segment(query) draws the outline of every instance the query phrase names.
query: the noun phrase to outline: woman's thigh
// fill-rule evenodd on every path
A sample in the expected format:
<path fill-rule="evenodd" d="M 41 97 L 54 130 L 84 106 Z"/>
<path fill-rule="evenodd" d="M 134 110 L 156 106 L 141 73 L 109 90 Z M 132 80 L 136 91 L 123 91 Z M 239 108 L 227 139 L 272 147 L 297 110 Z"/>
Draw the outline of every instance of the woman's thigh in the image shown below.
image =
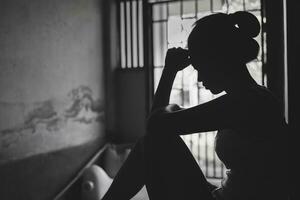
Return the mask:
<path fill-rule="evenodd" d="M 155 200 L 165 198 L 174 200 L 185 199 L 191 200 L 195 199 L 200 200 L 209 200 L 213 199 L 209 188 L 208 183 L 199 166 L 188 148 L 180 137 L 181 136 L 166 136 L 160 137 L 156 135 L 154 136 L 149 135 L 144 137 L 144 150 L 146 171 L 146 185 L 150 198 Z"/>

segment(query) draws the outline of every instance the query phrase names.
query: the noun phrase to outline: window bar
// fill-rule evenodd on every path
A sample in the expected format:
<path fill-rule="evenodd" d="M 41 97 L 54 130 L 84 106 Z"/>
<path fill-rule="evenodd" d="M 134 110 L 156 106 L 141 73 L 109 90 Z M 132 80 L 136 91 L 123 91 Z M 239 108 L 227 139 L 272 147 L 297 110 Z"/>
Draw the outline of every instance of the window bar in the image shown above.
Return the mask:
<path fill-rule="evenodd" d="M 247 9 L 244 11 L 253 12 L 260 12 L 262 10 L 260 9 Z"/>
<path fill-rule="evenodd" d="M 118 18 L 119 17 L 118 25 L 120 32 L 119 44 L 120 48 L 121 67 L 121 68 L 125 68 L 125 58 L 124 53 L 125 55 L 124 48 L 125 44 L 124 46 L 125 41 L 124 36 L 124 17 L 123 19 L 124 11 L 124 2 L 122 1 L 120 1 L 119 8 L 118 7 L 119 11 L 118 14 L 119 14 Z"/>
<path fill-rule="evenodd" d="M 181 82 L 181 88 L 182 86 L 181 90 L 182 94 L 181 96 L 182 102 L 181 101 L 183 108 L 185 106 L 184 103 L 185 94 L 184 93 L 184 70 L 182 70 L 181 73 L 182 73 Z"/>
<path fill-rule="evenodd" d="M 184 104 L 184 96 L 185 98 L 184 89 L 184 70 L 182 70 L 181 84 L 182 96 L 181 95 L 182 99 L 182 106 L 186 106 Z M 182 21 L 183 18 L 183 2 L 184 1 L 180 0 L 180 17 Z M 192 137 L 190 137 L 191 143 L 192 146 Z M 182 29 L 182 25 L 181 23 L 181 27 Z M 180 42 L 182 42 L 181 40 Z"/>
<path fill-rule="evenodd" d="M 168 50 L 168 47 L 169 42 L 168 37 L 168 30 L 169 16 L 169 4 L 168 1 L 166 6 L 167 6 L 166 10 L 167 8 L 166 13 L 167 11 L 166 15 L 167 13 L 166 24 L 167 22 L 166 27 L 167 25 L 166 30 L 166 39 L 167 45 L 166 43 L 167 47 Z"/>
<path fill-rule="evenodd" d="M 213 151 L 213 176 L 216 177 L 216 156 L 214 150 Z M 215 132 L 214 133 L 215 135 Z"/>
<path fill-rule="evenodd" d="M 140 11 L 138 16 L 139 20 L 139 27 L 138 31 L 139 35 L 138 46 L 140 47 L 139 50 L 139 58 L 140 62 L 139 64 L 142 68 L 144 65 L 144 54 L 143 49 L 144 51 L 143 40 L 144 42 L 143 37 L 144 37 L 143 32 L 143 2 L 142 0 L 138 0 L 138 6 Z"/>
<path fill-rule="evenodd" d="M 180 17 L 182 21 L 183 18 L 183 0 L 180 0 Z"/>
<path fill-rule="evenodd" d="M 266 67 L 265 61 L 266 61 L 265 53 L 264 49 L 265 51 L 265 24 L 264 19 L 265 15 L 264 4 L 264 0 L 261 0 L 261 12 L 260 10 L 261 14 L 261 48 L 262 54 L 261 52 L 262 69 L 262 84 L 265 85 L 265 81 Z"/>
<path fill-rule="evenodd" d="M 132 23 L 132 19 L 131 4 L 130 6 L 131 2 L 130 1 L 126 1 L 127 17 L 126 19 L 128 24 L 127 31 L 127 44 L 128 50 L 127 48 L 128 57 L 127 55 L 128 59 L 128 68 L 132 68 L 133 67 L 132 52 L 132 26 L 131 21 Z"/>
<path fill-rule="evenodd" d="M 143 20 L 142 21 L 142 34 L 140 35 L 142 38 L 142 48 L 143 52 L 141 53 L 143 66 L 145 67 L 147 77 L 146 80 L 146 84 L 147 88 L 149 88 L 147 92 L 146 103 L 146 110 L 148 115 L 151 109 L 151 103 L 153 99 L 154 95 L 154 79 L 153 58 L 153 29 L 151 21 L 152 21 L 152 7 L 150 3 L 147 2 L 149 1 L 144 1 L 140 0 L 140 4 L 142 9 L 142 14 L 141 16 Z"/>
<path fill-rule="evenodd" d="M 246 7 L 245 0 L 242 1 L 243 5 L 243 11 L 246 11 Z"/>
<path fill-rule="evenodd" d="M 197 0 L 193 1 L 195 2 L 195 19 L 197 20 L 198 19 L 197 15 L 198 9 L 198 1 Z"/>
<path fill-rule="evenodd" d="M 133 69 L 134 65 L 134 50 L 133 52 L 134 47 L 133 34 L 134 34 L 133 31 L 133 8 L 132 10 L 133 5 L 132 0 L 129 1 L 130 11 L 130 28 L 131 32 L 130 30 L 131 49 L 130 47 L 131 53 L 131 66 Z"/>
<path fill-rule="evenodd" d="M 226 12 L 228 15 L 229 11 L 229 4 L 228 0 L 225 0 L 226 6 Z"/>
<path fill-rule="evenodd" d="M 200 140 L 201 136 L 199 132 L 198 134 L 198 138 L 197 143 L 198 141 L 198 147 L 197 145 L 198 149 L 197 147 L 198 152 L 197 153 L 198 155 L 197 156 L 198 164 L 200 164 Z"/>
<path fill-rule="evenodd" d="M 210 0 L 210 10 L 212 14 L 214 12 L 213 5 L 213 0 Z"/>
<path fill-rule="evenodd" d="M 124 8 L 123 6 L 124 10 L 124 29 L 125 37 L 124 35 L 125 42 L 124 40 L 125 48 L 124 46 L 125 53 L 124 58 L 125 56 L 125 64 L 124 68 L 128 68 L 128 56 L 127 47 L 128 49 L 127 44 L 127 8 L 126 1 L 123 2 Z"/>
<path fill-rule="evenodd" d="M 197 77 L 196 87 L 197 85 L 197 102 L 199 106 L 200 103 L 200 89 L 198 79 Z M 198 150 L 198 161 L 200 165 L 200 145 L 201 133 L 198 133 L 198 145 L 199 143 Z M 197 15 L 197 8 L 196 10 L 196 17 Z M 198 72 L 197 75 L 198 77 Z M 197 3 L 197 0 L 196 1 Z"/>
<path fill-rule="evenodd" d="M 139 19 L 140 21 L 139 12 L 139 1 L 141 0 L 136 0 L 136 49 L 137 63 L 137 67 L 141 67 L 140 64 L 140 58 L 139 58 L 140 56 L 139 51 L 140 53 L 139 42 Z"/>
<path fill-rule="evenodd" d="M 184 17 L 181 19 L 195 19 L 195 16 L 186 16 L 188 17 Z"/>
<path fill-rule="evenodd" d="M 155 23 L 164 22 L 168 22 L 168 20 L 164 19 L 160 19 L 158 20 L 152 20 L 152 22 L 157 22 Z"/>
<path fill-rule="evenodd" d="M 205 164 L 206 172 L 206 176 L 208 176 L 208 151 L 207 138 L 207 134 L 209 133 L 205 133 Z"/>
<path fill-rule="evenodd" d="M 225 164 L 221 163 L 221 177 L 224 177 L 225 170 L 224 169 L 224 165 Z"/>
<path fill-rule="evenodd" d="M 154 5 L 154 4 L 158 5 L 159 4 L 163 4 L 168 3 L 166 4 L 171 3 L 181 1 L 183 0 L 166 0 L 162 1 L 164 0 L 158 0 L 160 1 L 150 2 L 148 3 Z M 186 0 L 184 1 L 188 1 L 190 0 Z"/>
<path fill-rule="evenodd" d="M 193 142 L 192 133 L 190 136 L 190 149 L 192 152 L 193 148 Z"/>

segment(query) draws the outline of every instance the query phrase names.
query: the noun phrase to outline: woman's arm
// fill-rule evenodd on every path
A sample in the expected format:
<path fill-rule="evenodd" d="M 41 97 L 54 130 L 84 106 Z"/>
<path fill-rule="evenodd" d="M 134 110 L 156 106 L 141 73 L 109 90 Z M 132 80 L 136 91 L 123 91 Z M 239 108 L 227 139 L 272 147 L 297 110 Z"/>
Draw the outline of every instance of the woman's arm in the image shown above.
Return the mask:
<path fill-rule="evenodd" d="M 239 127 L 248 129 L 252 127 L 255 120 L 255 125 L 263 124 L 264 114 L 259 114 L 259 110 L 264 109 L 259 107 L 259 102 L 254 101 L 247 96 L 234 97 L 226 94 L 218 98 L 203 104 L 186 109 L 178 109 L 173 105 L 169 105 L 160 109 L 153 113 L 148 120 L 148 131 L 160 134 L 173 134 L 182 135 L 203 132 Z"/>
<path fill-rule="evenodd" d="M 188 53 L 186 50 L 179 48 L 173 48 L 168 50 L 165 60 L 165 66 L 161 77 L 155 94 L 152 106 L 151 111 L 152 112 L 159 108 L 166 107 L 169 103 L 169 99 L 173 83 L 176 76 L 177 72 L 183 69 L 189 65 Z"/>
<path fill-rule="evenodd" d="M 174 79 L 175 79 L 177 72 L 167 69 L 169 68 L 164 68 L 155 94 L 151 110 L 151 113 L 157 109 L 163 107 L 167 106 L 169 103 L 169 99 L 173 83 Z"/>
<path fill-rule="evenodd" d="M 165 65 L 157 90 L 155 94 L 150 116 L 148 117 L 147 128 L 149 132 L 154 132 L 159 134 L 163 132 L 165 134 L 171 133 L 172 134 L 186 134 L 210 131 L 247 125 L 255 118 L 258 119 L 257 113 L 258 103 L 252 99 L 253 97 L 246 95 L 243 98 L 243 94 L 234 97 L 231 95 L 225 95 L 209 102 L 187 109 L 182 109 L 177 105 L 169 105 L 169 99 L 173 83 L 177 72 L 189 65 L 188 53 L 186 50 L 178 48 L 178 49 L 172 48 L 174 49 L 169 49 L 166 56 Z"/>

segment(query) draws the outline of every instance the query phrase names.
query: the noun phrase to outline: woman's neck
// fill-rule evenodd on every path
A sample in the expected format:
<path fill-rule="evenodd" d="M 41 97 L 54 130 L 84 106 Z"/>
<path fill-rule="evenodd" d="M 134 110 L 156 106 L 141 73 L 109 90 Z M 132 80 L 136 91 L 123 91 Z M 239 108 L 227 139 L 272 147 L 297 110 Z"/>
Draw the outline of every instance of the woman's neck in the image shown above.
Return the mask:
<path fill-rule="evenodd" d="M 225 89 L 226 93 L 229 94 L 236 94 L 245 92 L 250 89 L 256 88 L 258 85 L 254 79 L 253 79 L 248 70 L 246 66 L 245 65 L 243 66 L 239 66 L 242 70 L 238 73 L 232 75 L 231 79 L 228 79 L 228 83 Z"/>

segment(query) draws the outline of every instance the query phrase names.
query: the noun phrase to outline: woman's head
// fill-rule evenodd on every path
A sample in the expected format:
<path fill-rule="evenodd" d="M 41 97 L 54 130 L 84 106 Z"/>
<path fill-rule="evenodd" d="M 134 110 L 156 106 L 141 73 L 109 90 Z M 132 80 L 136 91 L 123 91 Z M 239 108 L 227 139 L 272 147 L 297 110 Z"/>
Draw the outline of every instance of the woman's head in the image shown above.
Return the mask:
<path fill-rule="evenodd" d="M 204 82 L 206 81 L 216 85 L 221 83 L 226 80 L 224 79 L 233 78 L 226 75 L 238 73 L 241 70 L 246 70 L 237 68 L 256 58 L 259 50 L 259 45 L 253 38 L 259 34 L 260 30 L 260 25 L 257 19 L 253 14 L 244 11 L 240 11 L 232 14 L 217 13 L 207 16 L 200 19 L 196 22 L 194 27 L 188 38 L 188 48 L 192 64 L 200 73 Z"/>

